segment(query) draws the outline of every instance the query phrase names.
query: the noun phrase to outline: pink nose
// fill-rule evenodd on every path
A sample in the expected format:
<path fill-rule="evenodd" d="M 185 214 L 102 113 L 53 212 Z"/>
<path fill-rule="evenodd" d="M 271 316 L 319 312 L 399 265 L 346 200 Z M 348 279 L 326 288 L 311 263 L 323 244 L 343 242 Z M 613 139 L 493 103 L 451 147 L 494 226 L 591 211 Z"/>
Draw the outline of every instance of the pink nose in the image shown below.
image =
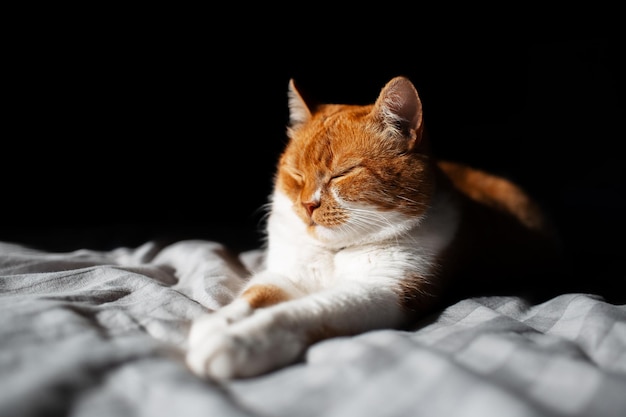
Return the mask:
<path fill-rule="evenodd" d="M 318 208 L 319 206 L 319 202 L 314 201 L 311 201 L 307 202 L 302 202 L 303 207 L 304 207 L 307 212 L 308 215 L 311 216 L 314 210 Z"/>

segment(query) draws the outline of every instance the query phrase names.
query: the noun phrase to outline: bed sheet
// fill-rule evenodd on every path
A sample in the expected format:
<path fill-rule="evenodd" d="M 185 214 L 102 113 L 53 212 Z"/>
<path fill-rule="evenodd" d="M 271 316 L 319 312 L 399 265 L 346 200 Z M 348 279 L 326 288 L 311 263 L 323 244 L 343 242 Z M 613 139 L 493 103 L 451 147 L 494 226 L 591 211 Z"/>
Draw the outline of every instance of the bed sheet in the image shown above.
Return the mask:
<path fill-rule="evenodd" d="M 108 251 L 81 250 L 60 253 L 48 252 L 9 242 L 0 243 L 0 417 L 52 416 L 259 416 L 338 416 L 480 416 L 580 416 L 593 417 L 626 415 L 626 306 L 612 304 L 596 294 L 564 293 L 535 305 L 513 296 L 467 298 L 447 307 L 410 330 L 378 330 L 351 337 L 341 337 L 319 342 L 309 349 L 304 361 L 262 376 L 220 383 L 198 379 L 186 368 L 183 359 L 189 322 L 199 315 L 227 304 L 263 256 L 261 249 L 234 254 L 217 241 L 187 240 L 165 245 L 150 241 L 136 248 L 118 248 Z"/>

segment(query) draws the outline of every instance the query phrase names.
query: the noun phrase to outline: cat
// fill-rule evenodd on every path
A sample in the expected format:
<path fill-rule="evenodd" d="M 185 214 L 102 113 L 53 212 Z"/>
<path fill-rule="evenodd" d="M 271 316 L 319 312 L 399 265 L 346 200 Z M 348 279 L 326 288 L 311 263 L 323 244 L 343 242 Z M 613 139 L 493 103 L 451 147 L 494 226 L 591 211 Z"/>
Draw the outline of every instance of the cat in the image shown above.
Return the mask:
<path fill-rule="evenodd" d="M 405 76 L 396 76 L 385 85 L 372 105 L 328 104 L 315 105 L 300 92 L 292 78 L 288 85 L 289 123 L 287 129 L 288 142 L 278 161 L 268 208 L 263 269 L 253 274 L 234 302 L 191 322 L 185 361 L 190 370 L 201 377 L 222 380 L 258 376 L 301 360 L 310 345 L 331 337 L 354 335 L 376 329 L 405 328 L 456 297 L 467 296 L 482 283 L 492 291 L 516 273 L 526 278 L 539 271 L 546 271 L 557 249 L 551 228 L 540 208 L 521 188 L 508 180 L 455 162 L 437 160 L 432 154 L 424 127 L 421 100 L 413 83 Z"/>

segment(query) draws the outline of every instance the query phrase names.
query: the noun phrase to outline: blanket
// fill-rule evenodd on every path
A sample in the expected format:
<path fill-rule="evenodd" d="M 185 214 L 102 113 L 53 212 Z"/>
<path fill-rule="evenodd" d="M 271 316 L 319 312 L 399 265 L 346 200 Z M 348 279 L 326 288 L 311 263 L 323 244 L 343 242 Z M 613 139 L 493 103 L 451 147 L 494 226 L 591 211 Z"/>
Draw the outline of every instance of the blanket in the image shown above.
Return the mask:
<path fill-rule="evenodd" d="M 237 286 L 257 267 L 263 253 L 260 249 L 235 254 L 217 241 L 185 240 L 167 244 L 150 241 L 136 247 L 101 251 L 84 249 L 68 252 L 50 252 L 8 242 L 0 244 L 0 417 L 56 416 L 185 416 L 314 417 L 387 416 L 477 416 L 481 417 L 552 416 L 623 417 L 626 413 L 626 305 L 614 305 L 595 293 L 563 293 L 535 305 L 516 296 L 493 296 L 462 299 L 409 330 L 385 329 L 318 342 L 309 349 L 303 361 L 263 376 L 217 383 L 197 378 L 187 369 L 183 360 L 189 323 L 196 316 L 218 309 L 233 299 Z"/>

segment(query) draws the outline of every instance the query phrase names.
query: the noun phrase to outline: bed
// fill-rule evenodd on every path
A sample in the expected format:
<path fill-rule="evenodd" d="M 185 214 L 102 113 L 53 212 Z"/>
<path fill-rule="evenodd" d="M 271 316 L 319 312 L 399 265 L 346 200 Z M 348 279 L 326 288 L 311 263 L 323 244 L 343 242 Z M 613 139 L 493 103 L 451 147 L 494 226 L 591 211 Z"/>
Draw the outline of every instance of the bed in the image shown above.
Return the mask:
<path fill-rule="evenodd" d="M 120 247 L 110 250 L 82 249 L 56 253 L 13 242 L 0 242 L 0 417 L 56 416 L 201 416 L 310 417 L 329 416 L 477 416 L 481 417 L 550 416 L 623 417 L 626 413 L 626 305 L 612 303 L 594 293 L 566 292 L 535 304 L 513 295 L 466 298 L 440 311 L 410 330 L 381 330 L 319 342 L 309 349 L 303 361 L 260 377 L 218 383 L 199 379 L 186 368 L 183 358 L 189 321 L 207 310 L 218 309 L 232 299 L 236 285 L 257 265 L 263 254 L 261 248 L 236 253 L 216 240 L 183 240 L 165 244 L 149 240 L 135 247 Z"/>

